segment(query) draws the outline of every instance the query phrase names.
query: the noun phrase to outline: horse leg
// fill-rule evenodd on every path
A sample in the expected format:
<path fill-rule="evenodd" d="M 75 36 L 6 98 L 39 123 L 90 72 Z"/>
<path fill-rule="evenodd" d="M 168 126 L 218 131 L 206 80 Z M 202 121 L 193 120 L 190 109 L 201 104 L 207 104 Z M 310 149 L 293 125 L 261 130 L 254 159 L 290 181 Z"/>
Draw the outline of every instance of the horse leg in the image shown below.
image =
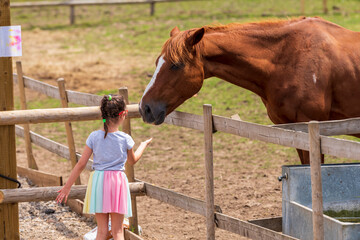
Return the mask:
<path fill-rule="evenodd" d="M 296 149 L 297 151 L 302 165 L 307 164 L 309 164 L 309 156 L 308 152 L 300 149 Z M 306 153 L 308 154 L 305 154 Z"/>
<path fill-rule="evenodd" d="M 301 162 L 302 165 L 306 164 L 310 164 L 310 160 L 309 151 L 301 150 L 302 149 L 297 149 L 298 154 L 300 158 Z M 321 154 L 321 162 L 323 165 L 324 161 L 324 154 Z"/>

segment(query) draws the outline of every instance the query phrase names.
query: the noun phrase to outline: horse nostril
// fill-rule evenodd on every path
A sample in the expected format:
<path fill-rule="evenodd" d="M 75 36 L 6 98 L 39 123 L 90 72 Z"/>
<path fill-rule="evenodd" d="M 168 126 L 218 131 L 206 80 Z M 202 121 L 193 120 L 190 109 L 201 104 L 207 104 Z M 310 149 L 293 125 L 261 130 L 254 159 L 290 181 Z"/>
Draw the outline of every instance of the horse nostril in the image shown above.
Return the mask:
<path fill-rule="evenodd" d="M 145 111 L 144 109 L 145 113 L 146 114 L 151 114 L 151 107 L 150 109 L 149 105 L 145 105 Z"/>
<path fill-rule="evenodd" d="M 144 121 L 150 123 L 154 122 L 154 120 L 155 120 L 151 109 L 149 105 L 145 105 L 144 110 Z"/>

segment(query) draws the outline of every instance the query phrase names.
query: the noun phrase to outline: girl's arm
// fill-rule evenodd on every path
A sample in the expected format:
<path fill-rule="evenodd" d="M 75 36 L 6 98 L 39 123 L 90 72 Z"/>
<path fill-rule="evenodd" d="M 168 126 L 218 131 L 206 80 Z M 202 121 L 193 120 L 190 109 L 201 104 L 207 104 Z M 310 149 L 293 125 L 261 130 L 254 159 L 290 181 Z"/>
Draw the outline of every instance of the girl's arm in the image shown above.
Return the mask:
<path fill-rule="evenodd" d="M 152 140 L 152 138 L 149 139 L 145 141 L 140 143 L 139 147 L 137 149 L 135 153 L 133 149 L 127 150 L 128 155 L 127 160 L 128 161 L 130 165 L 134 165 L 141 157 L 143 153 L 146 148 L 150 143 Z"/>
<path fill-rule="evenodd" d="M 68 180 L 64 186 L 58 191 L 59 193 L 56 199 L 56 202 L 61 203 L 64 199 L 66 204 L 67 200 L 67 199 L 71 189 L 71 187 L 79 176 L 80 176 L 80 174 L 86 166 L 89 159 L 92 153 L 92 149 L 90 148 L 86 145 L 84 149 L 81 157 L 73 169 Z"/>

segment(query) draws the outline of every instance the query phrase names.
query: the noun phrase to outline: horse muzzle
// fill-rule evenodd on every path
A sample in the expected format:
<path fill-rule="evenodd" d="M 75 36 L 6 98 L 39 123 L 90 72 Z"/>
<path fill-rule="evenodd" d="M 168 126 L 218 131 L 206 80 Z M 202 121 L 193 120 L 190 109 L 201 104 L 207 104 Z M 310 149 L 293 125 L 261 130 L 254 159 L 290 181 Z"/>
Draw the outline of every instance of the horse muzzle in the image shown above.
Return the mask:
<path fill-rule="evenodd" d="M 144 104 L 144 106 L 139 105 L 139 110 L 141 115 L 144 122 L 149 123 L 154 123 L 155 125 L 159 125 L 163 123 L 166 116 L 166 109 L 165 105 L 161 104 L 155 104 L 152 106 L 149 104 Z"/>

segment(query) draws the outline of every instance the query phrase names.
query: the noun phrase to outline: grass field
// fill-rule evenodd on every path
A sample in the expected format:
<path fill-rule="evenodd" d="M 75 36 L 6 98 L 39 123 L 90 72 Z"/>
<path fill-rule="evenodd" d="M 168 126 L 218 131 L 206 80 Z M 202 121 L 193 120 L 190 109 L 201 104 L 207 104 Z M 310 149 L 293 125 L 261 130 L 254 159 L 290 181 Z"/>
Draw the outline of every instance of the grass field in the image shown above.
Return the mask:
<path fill-rule="evenodd" d="M 156 4 L 155 16 L 149 16 L 149 5 L 99 6 L 76 7 L 76 25 L 69 26 L 69 7 L 60 7 L 29 9 L 12 9 L 12 25 L 22 25 L 23 57 L 13 60 L 22 60 L 25 75 L 56 85 L 55 80 L 59 77 L 65 77 L 68 89 L 99 94 L 116 93 L 118 87 L 125 86 L 129 88 L 130 102 L 138 102 L 155 68 L 154 63 L 172 28 L 177 26 L 182 30 L 212 24 L 226 24 L 232 22 L 248 22 L 275 19 L 284 19 L 300 16 L 300 0 L 277 1 L 273 0 L 215 0 L 211 1 L 200 1 Z M 132 120 L 132 133 L 137 144 L 149 136 L 154 136 L 154 143 L 144 156 L 144 162 L 136 166 L 136 171 L 145 179 L 176 190 L 181 190 L 196 196 L 189 188 L 178 185 L 188 171 L 193 180 L 202 180 L 203 136 L 197 132 L 166 125 L 156 127 L 145 124 L 140 120 Z M 251 179 L 273 178 L 281 172 L 280 166 L 286 164 L 300 164 L 295 150 L 274 145 L 235 137 L 227 134 L 217 133 L 214 137 L 214 152 L 217 184 L 225 181 L 227 176 L 251 173 L 255 176 L 240 177 L 236 180 Z M 257 95 L 216 78 L 206 80 L 202 89 L 197 96 L 185 102 L 178 110 L 202 115 L 202 104 L 212 104 L 214 114 L 228 117 L 238 113 L 243 120 L 263 124 L 271 124 L 261 100 Z M 322 15 L 322 0 L 306 1 L 305 16 L 318 16 L 355 31 L 360 31 L 360 1 L 328 0 L 329 15 Z M 31 125 L 32 130 L 63 143 L 67 143 L 63 124 L 59 123 Z M 80 152 L 90 131 L 100 126 L 99 120 L 85 123 L 74 123 L 76 145 Z M 61 107 L 59 101 L 42 97 L 30 92 L 28 98 L 28 108 L 44 108 Z M 350 160 L 328 157 L 326 163 L 352 162 Z M 164 173 L 163 179 L 154 177 L 163 171 L 170 171 L 169 176 Z M 221 187 L 230 191 L 231 181 Z M 254 213 L 246 216 L 250 218 L 260 216 Z M 16 108 L 19 109 L 19 100 L 15 98 Z M 223 193 L 218 193 L 218 199 L 223 200 Z M 186 172 L 179 176 L 174 174 L 182 171 Z M 24 144 L 18 139 L 19 146 Z M 238 215 L 246 214 L 239 211 Z M 65 160 L 57 159 L 59 163 Z M 230 211 L 232 207 L 224 208 Z"/>
<path fill-rule="evenodd" d="M 247 22 L 298 16 L 300 9 L 300 0 L 280 1 L 271 0 L 267 1 L 262 0 L 248 1 L 215 1 L 202 1 L 156 4 L 156 15 L 152 17 L 148 14 L 149 8 L 148 4 L 138 5 L 111 6 L 99 7 L 89 6 L 76 8 L 77 18 L 77 23 L 71 27 L 68 23 L 68 16 L 69 12 L 67 7 L 38 8 L 34 9 L 13 9 L 12 14 L 12 25 L 22 25 L 23 32 L 35 32 L 39 30 L 45 30 L 49 36 L 54 31 L 67 37 L 57 42 L 59 48 L 65 51 L 69 50 L 71 57 L 90 52 L 94 53 L 98 52 L 121 56 L 123 58 L 127 56 L 152 56 L 154 60 L 159 53 L 162 45 L 168 37 L 170 30 L 175 26 L 184 29 L 192 28 L 210 24 L 224 24 L 232 22 Z M 360 20 L 360 1 L 327 1 L 330 9 L 330 14 L 325 16 L 322 13 L 322 1 L 306 2 L 305 14 L 311 16 L 320 16 L 328 20 L 355 31 L 360 30 L 359 18 Z M 251 109 L 257 108 L 250 93 L 243 96 L 238 96 L 238 89 L 223 85 L 212 79 L 205 84 L 203 92 L 214 100 L 210 103 L 222 105 L 225 101 L 235 112 L 244 111 L 244 104 L 238 104 L 244 101 L 248 102 Z M 140 81 L 141 88 L 145 87 L 149 79 L 144 73 L 152 74 L 154 68 L 154 64 L 137 69 L 135 65 L 127 75 L 132 75 Z M 264 120 L 263 114 L 248 114 L 246 109 L 243 115 L 253 115 L 252 119 L 260 123 Z M 130 97 L 136 102 L 141 95 L 142 89 L 135 89 Z M 186 103 L 182 109 L 186 110 L 194 108 Z M 234 90 L 234 94 L 218 94 L 226 89 L 227 93 Z M 220 91 L 214 94 L 214 86 L 219 87 Z M 204 99 L 188 101 L 197 104 Z M 332 6 L 338 6 L 340 10 L 332 10 Z M 29 47 L 24 38 L 24 48 Z M 45 46 L 44 55 L 48 51 Z M 227 107 L 219 109 L 215 108 L 219 111 Z M 15 0 L 11 2 L 21 2 Z M 218 112 L 222 114 L 226 112 Z"/>
<path fill-rule="evenodd" d="M 12 11 L 12 25 L 22 25 L 23 33 L 35 33 L 40 31 L 51 37 L 52 33 L 65 37 L 53 40 L 64 56 L 76 62 L 77 57 L 88 53 L 106 55 L 96 60 L 101 63 L 109 55 L 125 59 L 129 56 L 136 59 L 149 58 L 154 61 L 159 53 L 162 45 L 168 37 L 170 30 L 175 26 L 184 29 L 192 28 L 210 24 L 224 24 L 232 22 L 247 22 L 281 18 L 297 17 L 300 11 L 300 1 L 291 0 L 287 1 L 262 0 L 250 1 L 201 1 L 157 4 L 155 16 L 151 17 L 149 13 L 149 6 L 145 4 L 141 5 L 90 6 L 76 8 L 77 19 L 75 25 L 71 26 L 68 23 L 69 8 L 65 7 L 38 8 L 34 9 L 16 9 Z M 258 97 L 252 93 L 217 79 L 213 78 L 206 81 L 198 97 L 189 100 L 177 110 L 201 114 L 203 103 L 212 103 L 215 114 L 227 116 L 237 113 L 245 120 L 263 124 L 272 124 L 267 117 L 265 108 Z M 306 1 L 305 14 L 309 16 L 319 16 L 355 31 L 360 30 L 359 18 L 360 1 L 328 1 L 328 6 L 330 13 L 326 16 L 322 14 L 322 1 Z M 132 64 L 125 74 L 131 79 L 131 83 L 126 83 L 130 89 L 130 101 L 138 102 L 149 79 L 148 75 L 154 71 L 154 63 L 146 64 L 139 62 L 139 66 Z M 54 99 L 44 101 L 30 101 L 29 108 L 59 107 L 60 103 Z M 116 89 L 96 89 L 95 93 L 102 94 L 116 91 Z M 49 55 L 53 54 L 46 47 L 36 46 L 41 48 L 40 54 Z M 26 48 L 31 48 L 27 43 L 27 39 L 23 36 L 23 47 L 26 54 Z M 50 73 L 38 74 L 48 80 L 52 78 L 45 75 Z M 51 68 L 44 70 L 51 72 Z"/>

